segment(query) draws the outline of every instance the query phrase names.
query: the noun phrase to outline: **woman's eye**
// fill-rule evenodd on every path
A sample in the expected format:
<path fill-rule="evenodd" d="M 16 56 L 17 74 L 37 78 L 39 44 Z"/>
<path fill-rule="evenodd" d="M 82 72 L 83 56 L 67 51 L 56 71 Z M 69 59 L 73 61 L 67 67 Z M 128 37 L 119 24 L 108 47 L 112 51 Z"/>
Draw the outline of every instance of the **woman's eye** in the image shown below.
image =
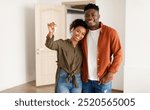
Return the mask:
<path fill-rule="evenodd" d="M 78 29 L 77 32 L 80 32 Z"/>

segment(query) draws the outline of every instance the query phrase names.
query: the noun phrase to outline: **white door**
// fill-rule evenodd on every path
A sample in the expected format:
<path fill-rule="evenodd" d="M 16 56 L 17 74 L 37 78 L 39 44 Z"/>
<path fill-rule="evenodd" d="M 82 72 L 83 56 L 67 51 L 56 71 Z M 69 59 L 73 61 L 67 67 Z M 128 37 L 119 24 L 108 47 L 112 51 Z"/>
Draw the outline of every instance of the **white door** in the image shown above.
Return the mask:
<path fill-rule="evenodd" d="M 66 14 L 65 16 L 66 10 L 65 12 L 65 7 L 61 5 L 58 6 L 54 5 L 53 6 L 49 5 L 37 5 L 35 9 L 35 28 L 36 26 L 35 33 L 36 33 L 35 37 L 36 51 L 35 49 L 36 61 L 36 86 L 40 86 L 44 85 L 53 84 L 55 83 L 55 76 L 57 67 L 56 60 L 57 62 L 57 58 L 56 51 L 48 49 L 45 45 L 46 38 L 47 32 L 48 34 L 47 24 L 52 21 L 56 23 L 57 28 L 55 34 L 55 40 L 58 39 L 65 39 L 65 18 Z"/>

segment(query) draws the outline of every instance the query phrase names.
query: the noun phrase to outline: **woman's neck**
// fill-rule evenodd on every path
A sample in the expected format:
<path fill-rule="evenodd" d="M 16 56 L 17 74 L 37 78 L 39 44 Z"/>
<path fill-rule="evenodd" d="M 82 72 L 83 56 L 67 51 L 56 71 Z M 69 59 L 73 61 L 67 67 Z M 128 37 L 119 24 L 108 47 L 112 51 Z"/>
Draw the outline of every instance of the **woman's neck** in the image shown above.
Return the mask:
<path fill-rule="evenodd" d="M 76 41 L 72 38 L 70 39 L 73 45 L 73 47 L 76 47 L 78 42 Z"/>

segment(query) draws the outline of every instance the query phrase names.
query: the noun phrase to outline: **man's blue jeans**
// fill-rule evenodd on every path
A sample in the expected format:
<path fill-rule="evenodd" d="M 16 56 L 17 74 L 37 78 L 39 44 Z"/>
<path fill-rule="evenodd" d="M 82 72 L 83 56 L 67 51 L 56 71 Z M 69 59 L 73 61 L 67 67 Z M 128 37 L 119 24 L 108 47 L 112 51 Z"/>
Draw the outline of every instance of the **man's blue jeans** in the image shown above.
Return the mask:
<path fill-rule="evenodd" d="M 88 82 L 86 83 L 83 82 L 83 91 L 81 92 L 86 93 L 111 93 L 112 87 L 112 81 L 111 81 L 107 83 L 101 84 L 100 85 L 98 81 L 88 80 Z"/>
<path fill-rule="evenodd" d="M 56 88 L 56 92 L 59 93 L 81 93 L 82 91 L 82 87 L 81 74 L 79 73 L 75 75 L 77 84 L 78 84 L 78 88 L 77 89 L 73 83 L 72 78 L 68 83 L 66 82 L 67 74 L 63 69 L 60 69 L 59 74 L 59 76 Z"/>

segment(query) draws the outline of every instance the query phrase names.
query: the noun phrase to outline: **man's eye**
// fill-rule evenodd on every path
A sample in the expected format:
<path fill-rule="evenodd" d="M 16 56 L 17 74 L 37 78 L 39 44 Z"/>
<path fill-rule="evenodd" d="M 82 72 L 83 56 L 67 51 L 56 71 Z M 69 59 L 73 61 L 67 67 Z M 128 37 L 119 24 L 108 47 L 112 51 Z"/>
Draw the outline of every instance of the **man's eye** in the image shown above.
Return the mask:
<path fill-rule="evenodd" d="M 85 17 L 89 17 L 89 15 L 85 15 Z"/>
<path fill-rule="evenodd" d="M 92 14 L 92 16 L 96 16 L 96 14 Z"/>

